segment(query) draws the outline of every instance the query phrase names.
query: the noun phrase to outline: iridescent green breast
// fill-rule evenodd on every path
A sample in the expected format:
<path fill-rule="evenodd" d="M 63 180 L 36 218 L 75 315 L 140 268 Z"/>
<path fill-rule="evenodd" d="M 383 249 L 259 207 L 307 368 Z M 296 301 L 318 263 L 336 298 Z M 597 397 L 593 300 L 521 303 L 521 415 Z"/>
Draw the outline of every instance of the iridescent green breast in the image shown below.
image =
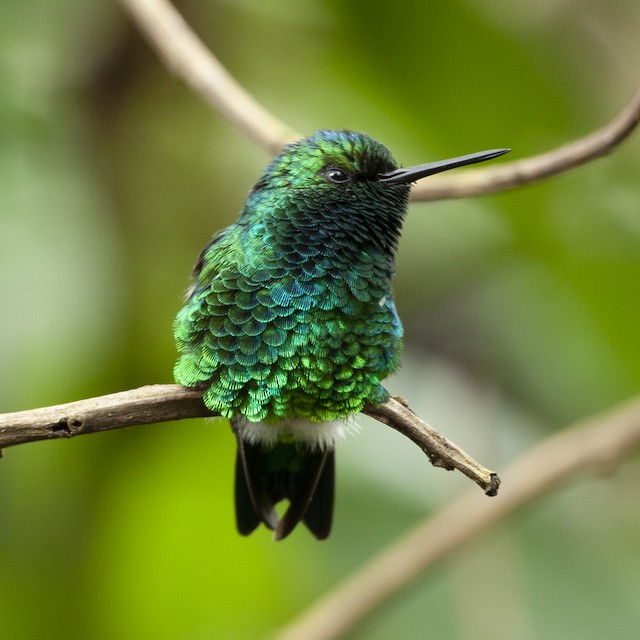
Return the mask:
<path fill-rule="evenodd" d="M 402 331 L 391 297 L 390 284 L 392 266 L 382 252 L 367 251 L 357 246 L 330 246 L 327 238 L 315 236 L 317 242 L 310 242 L 284 222 L 271 230 L 235 225 L 226 230 L 204 254 L 196 285 L 186 306 L 180 311 L 174 326 L 176 342 L 182 354 L 175 367 L 175 380 L 186 386 L 203 388 L 206 407 L 227 417 L 242 415 L 251 421 L 276 421 L 282 418 L 302 417 L 317 422 L 344 418 L 361 410 L 365 403 L 383 401 L 388 396 L 379 382 L 397 367 Z"/>

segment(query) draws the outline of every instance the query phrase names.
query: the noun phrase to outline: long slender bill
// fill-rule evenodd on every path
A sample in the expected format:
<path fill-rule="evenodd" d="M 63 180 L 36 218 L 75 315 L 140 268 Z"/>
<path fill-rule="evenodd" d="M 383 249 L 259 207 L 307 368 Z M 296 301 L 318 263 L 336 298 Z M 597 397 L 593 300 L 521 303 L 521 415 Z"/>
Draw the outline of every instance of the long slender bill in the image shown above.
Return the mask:
<path fill-rule="evenodd" d="M 402 168 L 378 175 L 378 181 L 389 184 L 399 184 L 416 181 L 424 177 L 459 167 L 486 161 L 500 156 L 510 151 L 512 149 L 505 148 L 478 152 L 466 155 L 456 157 L 445 160 L 433 162 L 406 168 Z"/>

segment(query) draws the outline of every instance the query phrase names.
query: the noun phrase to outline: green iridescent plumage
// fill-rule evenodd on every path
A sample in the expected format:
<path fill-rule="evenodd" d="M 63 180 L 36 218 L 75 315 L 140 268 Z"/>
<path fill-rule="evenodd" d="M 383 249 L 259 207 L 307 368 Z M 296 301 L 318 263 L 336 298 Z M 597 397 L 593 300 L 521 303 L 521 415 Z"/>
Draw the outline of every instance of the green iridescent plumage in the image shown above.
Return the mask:
<path fill-rule="evenodd" d="M 327 538 L 331 526 L 334 478 L 334 441 L 343 428 L 341 423 L 370 403 L 381 403 L 389 397 L 380 382 L 398 367 L 402 330 L 393 302 L 390 283 L 394 273 L 394 256 L 413 179 L 501 154 L 490 151 L 400 170 L 386 148 L 366 135 L 345 131 L 321 131 L 284 149 L 252 189 L 237 222 L 215 236 L 201 254 L 194 272 L 194 283 L 173 328 L 180 355 L 174 371 L 177 383 L 202 389 L 205 406 L 230 419 L 238 442 L 235 495 L 238 530 L 247 535 L 262 522 L 282 539 L 302 520 L 317 538 Z M 291 503 L 282 519 L 275 511 L 275 504 L 286 498 Z"/>
<path fill-rule="evenodd" d="M 205 249 L 197 266 L 195 287 L 175 323 L 175 339 L 183 354 L 175 368 L 176 380 L 186 386 L 203 386 L 205 405 L 229 418 L 240 414 L 250 421 L 276 421 L 281 418 L 301 417 L 316 422 L 338 420 L 360 411 L 366 402 L 382 402 L 387 396 L 379 382 L 397 367 L 402 330 L 391 297 L 390 282 L 393 275 L 393 254 L 407 204 L 409 185 L 383 186 L 373 182 L 377 175 L 397 167 L 386 149 L 363 134 L 325 131 L 289 147 L 273 162 L 251 193 L 237 223 L 219 233 Z M 330 182 L 323 173 L 328 167 L 345 168 L 355 179 L 348 184 Z"/>

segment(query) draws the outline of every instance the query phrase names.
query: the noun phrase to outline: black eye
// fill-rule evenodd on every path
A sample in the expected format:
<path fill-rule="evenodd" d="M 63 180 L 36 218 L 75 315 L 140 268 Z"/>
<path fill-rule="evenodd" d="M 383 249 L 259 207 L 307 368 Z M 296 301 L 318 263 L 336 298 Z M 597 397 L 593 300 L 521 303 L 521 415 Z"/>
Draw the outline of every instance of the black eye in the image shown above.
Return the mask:
<path fill-rule="evenodd" d="M 345 170 L 335 166 L 328 166 L 324 171 L 324 175 L 326 179 L 330 182 L 338 184 L 345 183 L 351 180 L 350 174 Z"/>

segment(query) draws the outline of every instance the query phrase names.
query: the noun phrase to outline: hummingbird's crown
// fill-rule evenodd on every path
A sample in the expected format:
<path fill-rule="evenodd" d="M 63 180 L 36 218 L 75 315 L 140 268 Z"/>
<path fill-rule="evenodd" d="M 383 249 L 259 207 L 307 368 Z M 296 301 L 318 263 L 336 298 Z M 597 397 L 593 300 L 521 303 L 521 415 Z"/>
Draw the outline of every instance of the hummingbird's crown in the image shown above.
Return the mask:
<path fill-rule="evenodd" d="M 302 187 L 325 183 L 327 179 L 326 171 L 333 169 L 343 172 L 344 180 L 375 180 L 379 174 L 395 170 L 398 166 L 387 148 L 383 145 L 365 134 L 346 130 L 320 130 L 307 137 L 286 146 L 267 168 L 264 175 L 256 185 L 255 190 L 271 187 Z M 329 182 L 339 182 L 339 174 L 334 174 L 338 179 Z"/>

